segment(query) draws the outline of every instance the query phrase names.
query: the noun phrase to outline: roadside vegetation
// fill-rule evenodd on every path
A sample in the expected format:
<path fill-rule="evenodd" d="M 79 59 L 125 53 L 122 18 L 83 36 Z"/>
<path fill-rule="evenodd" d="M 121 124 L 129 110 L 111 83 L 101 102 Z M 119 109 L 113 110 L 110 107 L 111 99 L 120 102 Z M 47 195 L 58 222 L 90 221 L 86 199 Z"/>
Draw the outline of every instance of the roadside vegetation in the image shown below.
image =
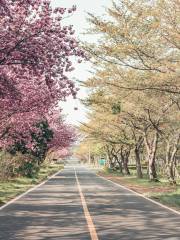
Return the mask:
<path fill-rule="evenodd" d="M 52 149 L 49 144 L 53 142 L 53 131 L 45 124 L 41 124 L 40 130 L 38 134 L 33 133 L 33 143 L 35 147 L 32 149 L 27 147 L 25 140 L 18 142 L 10 147 L 6 149 L 0 151 L 0 206 L 16 196 L 22 193 L 41 182 L 54 173 L 59 171 L 59 170 L 63 169 L 63 159 L 69 156 L 70 153 L 68 149 L 64 148 L 65 146 L 67 147 L 73 140 L 70 129 L 66 133 L 69 138 L 68 141 L 65 140 L 58 143 L 59 147 L 58 149 Z"/>
<path fill-rule="evenodd" d="M 176 185 L 173 186 L 169 184 L 168 180 L 164 178 L 160 178 L 159 182 L 155 182 L 149 181 L 149 179 L 147 174 L 144 170 L 144 178 L 137 178 L 137 177 L 134 171 L 130 176 L 124 175 L 122 175 L 119 171 L 115 171 L 106 167 L 103 168 L 103 169 L 98 172 L 98 175 L 102 176 L 112 181 L 144 195 L 145 196 L 150 198 L 170 207 L 172 207 L 177 210 L 180 210 L 180 180 L 178 181 Z"/>
<path fill-rule="evenodd" d="M 90 54 L 93 75 L 81 85 L 87 89 L 88 97 L 81 102 L 88 108 L 88 122 L 82 123 L 80 129 L 82 136 L 82 141 L 76 152 L 77 156 L 84 162 L 98 164 L 99 159 L 105 159 L 107 168 L 113 171 L 113 175 L 119 174 L 123 176 L 122 181 L 148 188 L 150 193 L 155 194 L 154 198 L 164 202 L 178 203 L 179 192 L 178 188 L 180 176 L 180 98 L 179 71 L 179 59 L 180 55 L 179 46 L 179 24 L 178 11 L 180 6 L 178 1 L 174 0 L 136 1 L 114 1 L 111 7 L 107 9 L 103 17 L 89 13 L 88 18 L 90 26 L 86 33 L 97 35 L 98 43 L 88 42 L 84 43 L 84 49 Z M 155 186 L 162 187 L 162 195 L 155 192 Z M 173 191 L 163 193 L 167 186 Z"/>
<path fill-rule="evenodd" d="M 7 202 L 15 197 L 31 188 L 41 182 L 45 180 L 50 176 L 64 168 L 62 163 L 60 164 L 55 163 L 49 164 L 50 163 L 46 164 L 43 164 L 43 165 L 37 175 L 33 175 L 35 176 L 31 178 L 23 176 L 16 177 L 12 178 L 7 181 L 4 181 L 0 180 L 0 206 Z"/>

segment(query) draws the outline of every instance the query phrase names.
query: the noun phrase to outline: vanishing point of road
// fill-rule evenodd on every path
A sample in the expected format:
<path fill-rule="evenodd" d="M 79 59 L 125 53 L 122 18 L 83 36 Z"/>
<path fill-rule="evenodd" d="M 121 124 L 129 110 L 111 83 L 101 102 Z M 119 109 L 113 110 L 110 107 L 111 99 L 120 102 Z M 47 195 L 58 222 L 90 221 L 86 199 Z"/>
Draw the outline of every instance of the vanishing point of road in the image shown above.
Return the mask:
<path fill-rule="evenodd" d="M 173 240 L 180 240 L 180 215 L 177 213 L 156 204 L 124 188 L 102 178 L 97 176 L 94 172 L 78 164 L 68 164 L 63 171 L 59 173 L 40 186 L 29 192 L 5 207 L 0 209 L 0 240 L 138 240 L 162 240 L 166 239 Z"/>

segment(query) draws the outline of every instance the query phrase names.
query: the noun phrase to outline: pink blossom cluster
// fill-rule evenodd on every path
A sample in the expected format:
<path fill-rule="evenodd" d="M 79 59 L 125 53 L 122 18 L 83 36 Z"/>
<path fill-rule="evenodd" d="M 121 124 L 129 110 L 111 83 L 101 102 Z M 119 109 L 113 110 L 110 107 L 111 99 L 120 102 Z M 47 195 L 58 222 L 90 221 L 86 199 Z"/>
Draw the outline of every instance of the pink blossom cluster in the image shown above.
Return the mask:
<path fill-rule="evenodd" d="M 14 139 L 21 138 L 26 138 L 28 147 L 31 145 L 31 137 L 30 132 L 33 130 L 36 123 L 45 118 L 49 118 L 49 113 L 58 106 L 58 101 L 64 101 L 70 95 L 76 97 L 77 89 L 73 81 L 68 78 L 68 73 L 74 70 L 73 64 L 71 59 L 75 57 L 79 63 L 84 59 L 87 59 L 86 55 L 83 50 L 79 48 L 78 42 L 74 36 L 73 26 L 62 26 L 62 15 L 72 13 L 76 10 L 76 5 L 69 9 L 61 8 L 52 9 L 50 0 L 0 0 L 0 147 L 6 147 L 13 144 Z M 57 146 L 65 147 L 74 139 L 68 126 L 64 124 L 62 128 L 54 127 L 55 135 L 50 147 Z"/>
<path fill-rule="evenodd" d="M 63 148 L 63 149 L 57 151 L 56 154 L 56 158 L 64 159 L 72 155 L 71 151 L 67 148 Z"/>
<path fill-rule="evenodd" d="M 65 122 L 59 114 L 58 111 L 54 111 L 51 116 L 49 116 L 48 120 L 50 127 L 53 131 L 53 137 L 52 141 L 48 144 L 49 149 L 54 150 L 66 148 L 66 149 L 70 147 L 72 143 L 76 140 L 77 136 L 73 127 L 65 123 Z"/>

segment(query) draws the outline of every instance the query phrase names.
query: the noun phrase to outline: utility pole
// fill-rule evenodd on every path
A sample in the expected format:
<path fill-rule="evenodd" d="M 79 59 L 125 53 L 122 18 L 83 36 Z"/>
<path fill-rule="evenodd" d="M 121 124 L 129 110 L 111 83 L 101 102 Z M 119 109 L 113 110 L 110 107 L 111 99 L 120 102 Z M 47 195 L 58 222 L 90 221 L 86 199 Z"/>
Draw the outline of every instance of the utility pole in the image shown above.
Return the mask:
<path fill-rule="evenodd" d="M 89 150 L 88 154 L 89 166 L 91 163 L 91 153 L 90 144 L 89 146 Z"/>

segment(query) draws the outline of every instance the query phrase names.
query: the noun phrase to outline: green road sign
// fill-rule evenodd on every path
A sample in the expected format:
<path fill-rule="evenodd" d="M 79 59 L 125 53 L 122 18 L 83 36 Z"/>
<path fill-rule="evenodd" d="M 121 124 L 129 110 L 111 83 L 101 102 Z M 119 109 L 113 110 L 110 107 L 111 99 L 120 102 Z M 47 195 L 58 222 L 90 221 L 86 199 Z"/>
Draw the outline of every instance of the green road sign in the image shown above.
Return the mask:
<path fill-rule="evenodd" d="M 104 159 L 99 159 L 98 163 L 99 161 L 99 165 L 100 165 L 104 166 L 106 162 L 106 160 Z"/>

